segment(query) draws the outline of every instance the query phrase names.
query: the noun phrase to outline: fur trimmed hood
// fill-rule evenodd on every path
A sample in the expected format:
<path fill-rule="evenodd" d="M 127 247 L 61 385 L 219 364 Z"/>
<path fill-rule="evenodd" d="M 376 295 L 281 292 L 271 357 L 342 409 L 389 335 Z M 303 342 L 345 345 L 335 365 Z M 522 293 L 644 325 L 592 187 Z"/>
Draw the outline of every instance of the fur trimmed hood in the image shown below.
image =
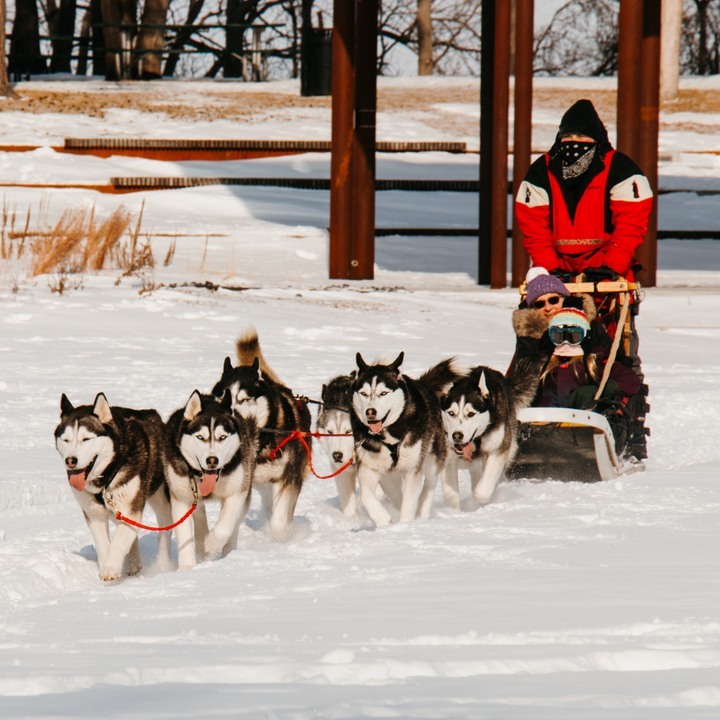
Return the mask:
<path fill-rule="evenodd" d="M 512 323 L 516 336 L 521 337 L 541 338 L 548 329 L 549 319 L 533 308 L 524 307 L 514 310 L 512 317 Z M 591 323 L 596 319 L 597 313 L 595 303 L 591 295 L 583 294 L 579 296 L 572 296 L 565 299 L 564 307 L 575 307 L 584 311 Z"/>

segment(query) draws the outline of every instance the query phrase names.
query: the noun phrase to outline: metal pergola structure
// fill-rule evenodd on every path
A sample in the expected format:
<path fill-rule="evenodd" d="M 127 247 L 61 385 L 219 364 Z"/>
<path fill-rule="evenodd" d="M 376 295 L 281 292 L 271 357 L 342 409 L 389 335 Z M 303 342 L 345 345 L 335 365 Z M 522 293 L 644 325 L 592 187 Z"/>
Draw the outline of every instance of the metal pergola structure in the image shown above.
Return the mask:
<path fill-rule="evenodd" d="M 329 276 L 335 279 L 373 279 L 375 235 L 375 166 L 376 60 L 378 0 L 334 0 L 334 28 L 332 46 L 332 139 Z M 530 163 L 531 147 L 533 14 L 535 0 L 483 0 L 481 24 L 480 222 L 478 244 L 478 283 L 493 288 L 507 287 L 507 217 L 509 197 L 508 167 L 510 76 L 514 75 L 513 187 L 517 187 Z M 624 0 L 620 3 L 617 108 L 617 147 L 635 159 L 645 172 L 657 198 L 657 179 L 659 112 L 660 16 L 661 0 Z M 657 208 L 655 203 L 646 238 L 636 254 L 644 269 L 641 279 L 645 286 L 656 285 L 657 259 Z M 516 287 L 524 279 L 529 263 L 519 230 L 512 228 L 511 284 Z M 514 67 L 511 67 L 511 44 L 514 37 Z"/>

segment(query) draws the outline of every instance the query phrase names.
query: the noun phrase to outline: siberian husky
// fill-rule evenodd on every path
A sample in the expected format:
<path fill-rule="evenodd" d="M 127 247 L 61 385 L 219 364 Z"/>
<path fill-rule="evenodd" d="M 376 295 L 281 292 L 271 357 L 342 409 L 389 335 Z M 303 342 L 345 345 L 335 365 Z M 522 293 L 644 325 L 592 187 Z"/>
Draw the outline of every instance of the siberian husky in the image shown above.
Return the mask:
<path fill-rule="evenodd" d="M 194 566 L 196 561 L 196 544 L 201 555 L 211 557 L 220 553 L 224 556 L 236 548 L 239 528 L 247 513 L 250 503 L 251 487 L 258 442 L 257 426 L 254 420 L 241 418 L 232 412 L 229 394 L 221 403 L 216 398 L 194 391 L 185 406 L 172 414 L 167 423 L 168 447 L 168 481 L 174 518 L 176 522 L 190 509 L 194 500 L 199 504 L 192 518 L 195 532 L 194 543 L 191 524 L 185 521 L 176 528 L 179 568 L 186 569 Z M 219 500 L 222 505 L 214 528 L 209 532 L 204 505 L 206 499 Z"/>
<path fill-rule="evenodd" d="M 154 410 L 136 410 L 109 405 L 105 395 L 99 392 L 93 404 L 74 407 L 64 393 L 60 402 L 60 422 L 55 431 L 55 445 L 64 462 L 69 483 L 82 510 L 96 549 L 100 578 L 104 581 L 118 580 L 123 571 L 132 576 L 140 571 L 141 563 L 136 528 L 120 520 L 111 540 L 107 522 L 119 514 L 135 522 L 141 522 L 146 501 L 153 507 L 160 527 L 168 526 L 172 521 L 165 471 L 164 428 L 159 414 Z M 170 566 L 170 532 L 160 532 L 158 539 L 158 561 Z"/>
<path fill-rule="evenodd" d="M 255 418 L 260 434 L 260 438 L 253 481 L 253 485 L 260 493 L 266 513 L 270 519 L 270 531 L 277 540 L 286 540 L 289 536 L 297 500 L 303 484 L 309 461 L 305 448 L 297 441 L 288 442 L 279 452 L 277 446 L 294 431 L 310 432 L 311 417 L 307 405 L 295 399 L 291 390 L 283 385 L 268 365 L 262 353 L 257 333 L 254 328 L 250 328 L 235 342 L 239 366 L 234 368 L 230 358 L 226 358 L 221 378 L 212 391 L 215 396 L 222 396 L 226 391 L 230 395 L 233 411 L 243 418 Z"/>
<path fill-rule="evenodd" d="M 356 481 L 357 473 L 354 461 L 354 452 L 355 446 L 350 418 L 351 408 L 351 387 L 354 375 L 339 375 L 322 387 L 321 404 L 317 417 L 317 430 L 320 435 L 319 444 L 327 455 L 334 473 L 345 465 L 345 469 L 335 478 L 341 510 L 346 517 L 354 517 L 357 511 Z"/>
<path fill-rule="evenodd" d="M 507 378 L 496 370 L 483 366 L 474 367 L 466 376 L 455 382 L 441 401 L 443 419 L 451 449 L 443 476 L 443 497 L 446 506 L 460 510 L 458 471 L 461 467 L 470 471 L 472 494 L 476 502 L 482 506 L 492 499 L 497 486 L 514 457 L 518 446 L 518 431 L 517 410 L 530 404 L 539 380 L 541 365 L 527 361 L 519 361 Z"/>
<path fill-rule="evenodd" d="M 369 515 L 377 526 L 388 525 L 393 518 L 377 495 L 379 483 L 400 510 L 399 517 L 401 523 L 418 517 L 429 517 L 433 492 L 447 456 L 447 440 L 443 429 L 439 398 L 458 377 L 452 360 L 446 360 L 430 369 L 418 380 L 405 376 L 400 370 L 404 356 L 402 352 L 393 363 L 368 365 L 358 352 L 356 359 L 358 370 L 352 385 L 352 407 L 351 420 L 356 448 L 358 481 L 362 500 Z"/>

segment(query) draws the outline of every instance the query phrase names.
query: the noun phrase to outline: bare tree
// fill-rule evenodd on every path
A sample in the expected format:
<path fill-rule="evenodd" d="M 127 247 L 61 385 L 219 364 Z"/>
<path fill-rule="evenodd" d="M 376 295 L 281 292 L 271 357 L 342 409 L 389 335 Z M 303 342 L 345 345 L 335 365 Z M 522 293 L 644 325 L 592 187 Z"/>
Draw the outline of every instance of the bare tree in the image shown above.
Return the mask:
<path fill-rule="evenodd" d="M 10 44 L 10 57 L 8 68 L 10 74 L 22 75 L 43 74 L 47 72 L 47 64 L 41 53 L 38 9 L 36 0 L 16 0 L 15 7 L 15 15 Z"/>
<path fill-rule="evenodd" d="M 6 0 L 0 0 L 0 96 L 7 97 L 14 94 L 8 78 L 7 58 L 5 53 L 6 41 L 6 35 L 5 26 L 7 14 L 6 9 Z"/>
<path fill-rule="evenodd" d="M 661 9 L 661 41 L 660 94 L 661 100 L 677 99 L 679 86 L 680 47 L 683 7 L 682 0 L 662 0 Z"/>
<path fill-rule="evenodd" d="M 534 59 L 534 72 L 551 75 L 576 75 L 597 76 L 614 74 L 617 68 L 619 0 L 571 0 L 557 10 L 549 25 L 536 36 Z"/>
<path fill-rule="evenodd" d="M 45 16 L 47 21 L 49 33 L 51 37 L 52 53 L 50 63 L 50 73 L 66 72 L 71 73 L 71 64 L 77 5 L 75 0 L 60 0 L 59 6 L 55 0 L 47 0 L 45 8 Z"/>
<path fill-rule="evenodd" d="M 145 0 L 141 21 L 141 25 L 137 37 L 137 48 L 140 53 L 139 58 L 139 74 L 142 79 L 159 79 L 162 75 L 162 51 L 164 43 L 165 31 L 163 27 L 166 23 L 169 4 L 169 0 Z"/>
<path fill-rule="evenodd" d="M 429 28 L 432 41 L 431 61 L 435 72 L 448 75 L 454 72 L 476 74 L 479 70 L 480 38 L 480 16 L 481 0 L 432 0 L 430 25 L 425 18 L 425 32 Z M 420 3 L 425 0 L 382 0 L 379 27 L 379 72 L 386 72 L 390 64 L 393 51 L 402 45 L 418 55 L 418 68 L 420 72 L 420 57 L 428 51 L 420 48 L 421 32 L 419 27 L 420 19 Z"/>
<path fill-rule="evenodd" d="M 681 38 L 681 67 L 683 71 L 693 74 L 716 74 L 720 72 L 720 7 L 717 0 L 693 0 L 692 4 L 686 1 Z"/>
<path fill-rule="evenodd" d="M 418 75 L 432 75 L 434 71 L 433 50 L 432 7 L 432 0 L 417 0 L 417 26 L 418 48 Z"/>
<path fill-rule="evenodd" d="M 172 77 L 175 73 L 180 57 L 180 52 L 190 40 L 194 32 L 194 26 L 203 8 L 204 0 L 190 0 L 183 29 L 178 30 L 173 40 L 169 45 L 169 54 L 162 74 L 167 77 Z"/>

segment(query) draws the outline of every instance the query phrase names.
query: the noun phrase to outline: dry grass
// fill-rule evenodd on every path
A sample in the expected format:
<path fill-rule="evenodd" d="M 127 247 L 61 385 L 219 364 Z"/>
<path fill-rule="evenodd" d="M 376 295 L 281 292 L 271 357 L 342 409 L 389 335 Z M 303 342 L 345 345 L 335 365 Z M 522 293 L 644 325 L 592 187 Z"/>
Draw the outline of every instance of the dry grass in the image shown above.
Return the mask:
<path fill-rule="evenodd" d="M 29 276 L 50 275 L 50 289 L 61 294 L 67 289 L 80 287 L 82 283 L 81 274 L 87 272 L 98 272 L 105 269 L 118 269 L 121 273 L 120 277 L 138 276 L 146 288 L 154 283 L 152 276 L 155 264 L 149 237 L 141 241 L 142 209 L 133 225 L 133 215 L 121 205 L 108 218 L 98 219 L 94 209 L 67 209 L 52 226 L 42 220 L 43 208 L 38 213 L 39 220 L 33 221 L 32 211 L 28 211 L 22 227 L 18 228 L 18 219 L 15 212 L 4 205 L 0 230 L 0 258 L 6 266 L 14 261 L 29 264 Z M 165 255 L 164 264 L 168 266 L 174 255 L 175 246 L 173 242 Z"/>

